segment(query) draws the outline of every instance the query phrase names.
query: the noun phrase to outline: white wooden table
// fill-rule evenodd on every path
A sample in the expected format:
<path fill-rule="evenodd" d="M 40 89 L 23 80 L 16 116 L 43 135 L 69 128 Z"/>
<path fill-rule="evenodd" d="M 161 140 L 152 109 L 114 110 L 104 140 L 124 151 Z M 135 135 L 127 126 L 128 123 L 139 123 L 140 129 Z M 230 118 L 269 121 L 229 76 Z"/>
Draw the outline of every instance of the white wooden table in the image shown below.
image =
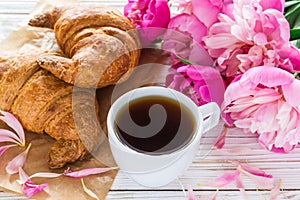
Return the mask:
<path fill-rule="evenodd" d="M 277 179 L 282 179 L 283 185 L 283 190 L 280 194 L 278 199 L 287 199 L 300 200 L 300 148 L 298 148 L 291 153 L 286 155 L 270 153 L 257 144 L 255 136 L 246 134 L 239 130 L 230 131 L 227 137 L 226 144 L 226 148 L 244 147 L 251 148 L 251 151 L 236 154 L 232 153 L 231 154 L 220 151 L 209 151 L 216 137 L 221 131 L 222 126 L 221 124 L 203 137 L 202 144 L 199 148 L 199 151 L 193 163 L 185 173 L 179 177 L 179 181 L 175 181 L 165 187 L 154 189 L 145 188 L 137 184 L 131 180 L 123 173 L 119 172 L 106 199 L 112 200 L 119 199 L 149 199 L 153 200 L 164 199 L 187 199 L 182 190 L 182 184 L 186 189 L 189 185 L 194 189 L 196 195 L 199 199 L 206 200 L 215 192 L 216 188 L 206 188 L 198 187 L 197 184 L 208 182 L 222 173 L 229 170 L 233 170 L 234 166 L 226 161 L 231 160 L 238 160 L 242 162 L 246 162 L 252 165 L 260 168 L 271 174 Z M 25 20 L 37 1 L 35 0 L 0 0 L 0 40 L 4 39 L 12 29 Z M 245 177 L 243 177 L 243 181 L 246 188 L 249 199 L 260 200 L 265 200 L 269 199 L 269 191 L 258 190 L 253 182 Z M 236 189 L 234 185 L 230 185 L 225 189 L 221 189 L 217 199 L 239 200 L 243 199 L 240 192 Z M 81 0 L 87 3 L 97 3 L 108 4 L 122 9 L 126 0 L 111 0 L 107 1 L 95 0 Z M 19 199 L 25 199 L 27 198 L 0 192 L 0 200 Z"/>

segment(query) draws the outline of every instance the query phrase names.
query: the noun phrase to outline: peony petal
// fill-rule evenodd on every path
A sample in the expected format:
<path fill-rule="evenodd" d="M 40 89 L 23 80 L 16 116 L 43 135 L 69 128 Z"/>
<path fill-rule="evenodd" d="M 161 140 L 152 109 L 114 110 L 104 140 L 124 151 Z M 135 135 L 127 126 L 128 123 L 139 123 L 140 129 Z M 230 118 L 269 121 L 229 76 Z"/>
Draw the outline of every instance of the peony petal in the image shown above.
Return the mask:
<path fill-rule="evenodd" d="M 8 149 L 11 147 L 15 146 L 17 145 L 3 145 L 5 146 L 0 146 L 0 156 Z"/>
<path fill-rule="evenodd" d="M 30 176 L 29 179 L 36 178 L 55 178 L 63 175 L 58 173 L 43 172 L 39 172 L 37 173 L 36 173 Z"/>
<path fill-rule="evenodd" d="M 274 181 L 273 177 L 269 177 L 265 176 L 255 175 L 246 171 L 245 171 L 240 165 L 237 169 L 247 176 L 256 183 L 257 187 L 260 189 L 272 189 L 274 186 Z"/>
<path fill-rule="evenodd" d="M 48 184 L 41 184 L 39 185 L 33 184 L 30 180 L 28 181 L 27 182 L 23 184 L 23 189 L 22 187 L 23 193 L 27 198 L 31 197 L 35 194 L 43 190 L 47 187 L 48 187 Z"/>
<path fill-rule="evenodd" d="M 208 66 L 200 66 L 196 68 L 199 74 L 200 73 L 205 83 L 206 86 L 207 84 L 208 89 L 211 99 L 211 101 L 216 102 L 221 108 L 221 105 L 224 99 L 225 87 L 223 80 L 221 76 L 220 72 L 212 67 Z"/>
<path fill-rule="evenodd" d="M 225 141 L 228 130 L 228 127 L 224 126 L 223 129 L 222 133 L 218 136 L 214 144 L 214 148 L 217 149 L 222 149 L 225 144 Z"/>
<path fill-rule="evenodd" d="M 262 46 L 266 45 L 268 41 L 267 42 L 267 38 L 265 34 L 261 33 L 257 33 L 254 37 L 254 39 L 253 37 L 255 43 L 258 45 Z"/>
<path fill-rule="evenodd" d="M 236 170 L 234 171 L 226 172 L 221 175 L 213 180 L 212 182 L 204 184 L 199 184 L 199 186 L 208 186 L 220 188 L 224 187 L 232 182 L 236 180 L 236 178 L 240 175 L 240 171 Z"/>
<path fill-rule="evenodd" d="M 300 96 L 300 80 L 296 79 L 290 84 L 282 86 L 282 91 L 284 95 L 284 97 L 286 101 L 289 105 L 295 107 L 293 106 L 298 107 L 299 110 L 300 108 L 300 100 L 299 102 Z"/>
<path fill-rule="evenodd" d="M 43 184 L 39 185 L 33 184 L 33 183 L 30 179 L 26 173 L 22 168 L 23 167 L 19 167 L 19 177 L 20 179 L 16 181 L 20 184 L 23 185 L 22 190 L 24 195 L 29 198 L 30 197 L 39 192 L 43 190 L 49 185 L 47 184 Z"/>
<path fill-rule="evenodd" d="M 259 134 L 258 141 L 260 144 L 270 151 L 272 151 L 273 146 L 275 141 L 276 135 L 276 133 L 274 132 L 269 132 L 267 133 L 263 133 Z"/>
<path fill-rule="evenodd" d="M 219 192 L 219 190 L 217 190 L 213 195 L 213 196 L 208 199 L 210 200 L 217 200 L 217 196 Z"/>
<path fill-rule="evenodd" d="M 8 112 L 0 111 L 0 113 L 4 116 L 0 116 L 0 119 L 3 121 L 16 132 L 19 137 L 21 141 L 22 142 L 20 143 L 25 145 L 25 137 L 24 130 L 21 124 L 15 116 Z"/>
<path fill-rule="evenodd" d="M 267 87 L 274 87 L 278 86 L 291 84 L 294 80 L 294 79 L 293 75 L 286 71 L 279 68 L 265 66 L 261 66 L 259 67 L 255 67 L 250 69 L 242 76 L 241 80 L 250 80 L 253 85 L 255 87 L 261 84 Z"/>
<path fill-rule="evenodd" d="M 213 5 L 210 0 L 200 0 L 202 1 L 196 0 L 191 0 L 193 8 L 194 8 L 194 13 L 200 21 L 204 23 L 207 28 L 208 26 L 208 28 L 213 24 L 218 21 L 217 17 L 220 12 L 219 8 Z"/>
<path fill-rule="evenodd" d="M 214 35 L 214 37 L 204 37 L 203 41 L 204 40 L 207 47 L 213 49 L 211 48 L 218 49 L 223 48 L 227 48 L 234 45 L 240 41 L 230 33 L 220 33 L 218 34 Z"/>
<path fill-rule="evenodd" d="M 99 199 L 95 193 L 90 190 L 90 189 L 86 187 L 84 183 L 83 178 L 81 178 L 81 182 L 84 190 L 89 196 L 96 199 L 96 200 L 100 200 Z"/>
<path fill-rule="evenodd" d="M 190 186 L 188 189 L 188 200 L 196 200 L 196 196 L 195 196 L 192 188 Z"/>
<path fill-rule="evenodd" d="M 11 131 L 4 129 L 0 129 L 0 142 L 10 142 L 22 144 L 22 140 L 21 142 L 20 138 L 18 138 L 16 134 Z"/>
<path fill-rule="evenodd" d="M 17 180 L 18 183 L 22 185 L 28 181 L 29 179 L 29 178 L 25 171 L 24 171 L 22 167 L 20 167 L 19 170 L 19 180 Z"/>
<path fill-rule="evenodd" d="M 244 199 L 248 200 L 248 197 L 246 193 L 245 188 L 243 184 L 240 176 L 239 175 L 236 179 L 236 187 L 240 190 L 243 195 Z"/>
<path fill-rule="evenodd" d="M 282 186 L 282 182 L 280 179 L 276 184 L 274 188 L 272 189 L 270 193 L 270 197 L 269 200 L 276 200 L 279 198 L 277 198 L 280 192 L 281 186 Z"/>
<path fill-rule="evenodd" d="M 260 0 L 259 3 L 262 6 L 263 10 L 272 9 L 276 9 L 281 12 L 283 12 L 284 6 L 284 2 L 286 1 L 282 0 Z"/>
<path fill-rule="evenodd" d="M 269 178 L 273 178 L 273 176 L 266 173 L 260 169 L 252 166 L 248 164 L 241 163 L 237 161 L 230 161 L 234 164 L 241 167 L 241 168 L 249 173 L 250 173 L 256 176 L 260 176 Z"/>
<path fill-rule="evenodd" d="M 207 50 L 203 47 L 201 43 L 200 43 L 195 40 L 194 39 L 192 43 L 190 46 L 191 49 L 188 56 L 188 60 L 193 61 L 191 62 L 196 63 L 199 65 L 209 66 L 213 66 L 214 64 L 214 62 L 212 58 L 209 54 Z"/>
<path fill-rule="evenodd" d="M 89 168 L 74 172 L 73 172 L 69 170 L 65 170 L 65 175 L 71 177 L 76 178 L 80 178 L 91 175 L 96 174 L 98 174 L 106 172 L 112 170 L 118 169 L 118 167 L 112 167 L 110 168 Z"/>
<path fill-rule="evenodd" d="M 6 168 L 6 172 L 9 174 L 13 174 L 18 173 L 20 167 L 23 167 L 27 158 L 27 155 L 31 146 L 31 145 L 30 143 L 26 150 L 21 153 L 14 158 L 7 164 Z"/>

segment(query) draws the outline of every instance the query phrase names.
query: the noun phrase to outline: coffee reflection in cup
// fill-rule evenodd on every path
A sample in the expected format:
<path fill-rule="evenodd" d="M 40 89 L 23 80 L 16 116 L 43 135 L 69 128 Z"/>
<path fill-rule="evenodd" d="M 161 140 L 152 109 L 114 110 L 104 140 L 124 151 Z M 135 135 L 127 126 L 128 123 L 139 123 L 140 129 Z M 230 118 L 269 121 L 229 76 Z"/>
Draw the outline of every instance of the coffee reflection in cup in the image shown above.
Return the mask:
<path fill-rule="evenodd" d="M 115 127 L 117 136 L 123 144 L 127 145 L 130 148 L 138 152 L 151 155 L 159 155 L 174 152 L 188 144 L 194 136 L 196 127 L 196 123 L 192 113 L 186 106 L 180 104 L 177 100 L 166 97 L 153 95 L 136 99 L 129 102 L 117 113 L 115 121 Z"/>

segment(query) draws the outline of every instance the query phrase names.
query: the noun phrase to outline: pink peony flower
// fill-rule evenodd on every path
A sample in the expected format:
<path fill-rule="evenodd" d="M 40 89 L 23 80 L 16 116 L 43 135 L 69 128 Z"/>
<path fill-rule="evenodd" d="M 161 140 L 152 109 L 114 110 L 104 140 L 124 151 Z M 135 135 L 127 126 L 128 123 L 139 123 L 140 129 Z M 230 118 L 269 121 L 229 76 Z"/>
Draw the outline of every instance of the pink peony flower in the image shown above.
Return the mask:
<path fill-rule="evenodd" d="M 262 66 L 250 69 L 228 86 L 224 96 L 224 101 L 222 107 L 223 118 L 226 123 L 231 126 L 234 125 L 245 130 L 245 131 L 258 134 L 259 142 L 268 150 L 276 152 L 290 152 L 300 141 L 300 92 L 300 80 L 294 79 L 293 75 L 286 71 L 278 68 Z"/>
<path fill-rule="evenodd" d="M 192 14 L 194 14 L 200 21 L 204 23 L 207 28 L 211 27 L 210 26 L 218 21 L 218 14 L 221 13 L 230 14 L 232 10 L 233 0 L 200 0 L 202 1 L 196 0 L 174 0 L 174 2 L 178 3 L 178 7 L 181 13 Z"/>
<path fill-rule="evenodd" d="M 172 60 L 173 64 L 180 61 L 176 59 L 176 55 L 198 64 L 201 65 L 206 65 L 213 66 L 213 61 L 206 50 L 204 49 L 202 39 L 207 33 L 207 29 L 205 25 L 200 21 L 199 21 L 195 15 L 181 14 L 172 18 L 168 26 L 168 30 L 165 33 L 162 38 L 163 38 L 162 49 L 171 53 L 173 59 Z"/>
<path fill-rule="evenodd" d="M 181 92 L 192 99 L 198 106 L 214 101 L 220 105 L 222 104 L 224 92 L 225 90 L 222 78 L 219 72 L 212 67 L 204 66 L 197 66 L 177 64 L 171 68 L 170 73 L 167 77 L 166 84 L 167 87 L 174 89 Z"/>
<path fill-rule="evenodd" d="M 283 0 L 276 0 L 271 2 L 264 0 L 257 1 L 259 0 L 240 1 L 234 0 L 233 18 L 225 14 L 219 14 L 219 22 L 212 25 L 208 32 L 208 35 L 203 39 L 210 55 L 216 59 L 216 64 L 219 70 L 227 77 L 231 77 L 245 72 L 250 68 L 263 65 L 278 67 L 294 72 L 295 71 L 300 71 L 300 52 L 289 43 L 289 25 L 282 12 L 283 8 Z"/>
<path fill-rule="evenodd" d="M 162 29 L 167 27 L 170 19 L 170 10 L 168 5 L 167 0 L 129 0 L 127 5 L 124 8 L 124 15 L 131 20 L 134 25 L 139 31 L 143 46 L 147 46 L 165 31 Z"/>
<path fill-rule="evenodd" d="M 207 35 L 207 31 L 210 26 L 218 21 L 217 15 L 226 8 L 228 4 L 227 0 L 226 3 L 221 0 L 175 0 L 175 2 L 179 3 L 179 9 L 181 14 L 174 16 L 170 21 L 166 32 L 163 37 L 163 49 L 171 53 L 173 63 L 179 62 L 175 55 L 179 56 L 199 65 L 206 65 L 213 66 L 213 61 L 208 54 L 206 49 L 204 48 L 203 37 Z"/>

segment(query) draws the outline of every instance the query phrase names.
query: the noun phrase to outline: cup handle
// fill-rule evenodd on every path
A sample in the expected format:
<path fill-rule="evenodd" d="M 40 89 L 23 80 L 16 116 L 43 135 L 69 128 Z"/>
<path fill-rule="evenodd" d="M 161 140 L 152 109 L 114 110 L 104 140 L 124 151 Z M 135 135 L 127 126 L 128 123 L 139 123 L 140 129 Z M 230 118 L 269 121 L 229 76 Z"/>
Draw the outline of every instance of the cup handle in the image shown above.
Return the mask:
<path fill-rule="evenodd" d="M 219 121 L 220 117 L 220 109 L 218 105 L 214 102 L 209 102 L 211 103 L 208 103 L 199 107 L 198 106 L 198 111 L 201 112 L 203 119 L 203 133 L 208 131 L 217 125 Z"/>

